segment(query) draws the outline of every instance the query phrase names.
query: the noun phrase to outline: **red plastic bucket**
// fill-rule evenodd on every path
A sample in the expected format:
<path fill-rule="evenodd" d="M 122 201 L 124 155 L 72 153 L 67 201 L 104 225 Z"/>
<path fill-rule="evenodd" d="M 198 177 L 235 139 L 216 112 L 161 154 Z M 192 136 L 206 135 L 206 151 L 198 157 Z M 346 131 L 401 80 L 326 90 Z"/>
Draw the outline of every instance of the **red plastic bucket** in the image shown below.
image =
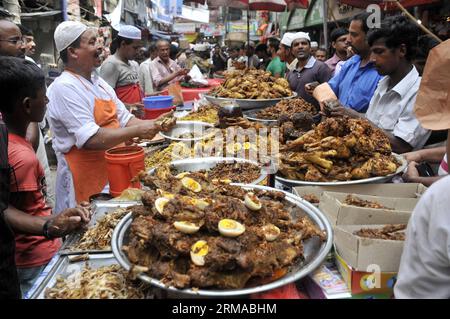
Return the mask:
<path fill-rule="evenodd" d="M 110 149 L 105 152 L 105 157 L 107 164 L 107 168 L 110 190 L 110 194 L 115 197 L 119 196 L 122 192 L 124 190 L 130 187 L 135 188 L 141 188 L 140 182 L 138 181 L 132 183 L 131 180 L 141 171 L 145 169 L 144 156 L 145 158 L 144 150 L 142 147 L 136 146 L 126 146 L 124 147 L 118 147 Z"/>
<path fill-rule="evenodd" d="M 145 119 L 155 119 L 159 117 L 161 115 L 165 113 L 167 113 L 176 108 L 176 106 L 172 106 L 168 108 L 156 109 L 149 109 L 145 108 Z"/>

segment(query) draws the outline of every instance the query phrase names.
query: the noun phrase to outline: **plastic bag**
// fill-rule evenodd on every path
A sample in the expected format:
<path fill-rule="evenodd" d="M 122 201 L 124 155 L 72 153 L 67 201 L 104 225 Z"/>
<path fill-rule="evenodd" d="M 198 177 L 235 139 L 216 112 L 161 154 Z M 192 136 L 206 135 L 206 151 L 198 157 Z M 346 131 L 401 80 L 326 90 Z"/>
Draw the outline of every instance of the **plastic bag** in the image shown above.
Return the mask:
<path fill-rule="evenodd" d="M 198 85 L 206 86 L 208 85 L 208 81 L 205 79 L 198 66 L 196 65 L 194 65 L 188 74 L 191 78 L 190 83 Z"/>

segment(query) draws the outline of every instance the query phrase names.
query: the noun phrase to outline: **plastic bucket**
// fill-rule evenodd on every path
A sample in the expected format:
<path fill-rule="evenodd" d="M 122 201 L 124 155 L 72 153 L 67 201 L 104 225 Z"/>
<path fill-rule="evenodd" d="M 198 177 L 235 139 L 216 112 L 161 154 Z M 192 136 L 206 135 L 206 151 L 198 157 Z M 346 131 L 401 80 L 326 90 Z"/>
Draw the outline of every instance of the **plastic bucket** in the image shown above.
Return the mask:
<path fill-rule="evenodd" d="M 107 164 L 107 168 L 110 190 L 110 194 L 115 197 L 119 196 L 122 192 L 124 190 L 130 187 L 137 188 L 141 188 L 140 182 L 138 181 L 132 183 L 131 180 L 141 171 L 145 169 L 144 156 L 145 158 L 144 150 L 142 147 L 136 146 L 126 146 L 124 147 L 118 147 L 110 149 L 105 152 L 105 157 Z"/>
<path fill-rule="evenodd" d="M 145 97 L 143 100 L 144 108 L 147 109 L 154 109 L 167 108 L 172 106 L 173 104 L 173 96 L 153 96 L 149 97 Z"/>
<path fill-rule="evenodd" d="M 167 113 L 176 108 L 175 106 L 172 106 L 168 108 L 149 109 L 146 108 L 144 109 L 145 113 L 145 119 L 155 119 L 161 115 L 165 113 Z"/>

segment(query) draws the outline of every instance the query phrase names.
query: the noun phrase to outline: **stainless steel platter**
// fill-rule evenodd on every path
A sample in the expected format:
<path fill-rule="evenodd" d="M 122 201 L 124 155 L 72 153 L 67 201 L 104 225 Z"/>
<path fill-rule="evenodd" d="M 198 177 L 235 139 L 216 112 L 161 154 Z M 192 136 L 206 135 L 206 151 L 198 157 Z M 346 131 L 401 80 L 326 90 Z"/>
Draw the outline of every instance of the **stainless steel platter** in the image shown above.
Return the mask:
<path fill-rule="evenodd" d="M 288 179 L 278 175 L 275 176 L 276 181 L 277 181 L 284 185 L 289 187 L 304 186 L 330 186 L 353 185 L 358 184 L 381 183 L 385 183 L 390 181 L 394 176 L 403 173 L 407 166 L 407 161 L 403 156 L 393 153 L 392 153 L 395 157 L 401 164 L 397 169 L 395 173 L 384 176 L 373 177 L 365 179 L 353 180 L 346 181 L 326 182 L 316 182 L 296 180 Z"/>
<path fill-rule="evenodd" d="M 145 274 L 138 275 L 138 278 L 150 284 L 173 293 L 184 295 L 206 297 L 230 297 L 243 296 L 255 293 L 258 293 L 276 288 L 298 280 L 315 270 L 324 261 L 332 246 L 333 240 L 332 228 L 328 220 L 320 210 L 304 200 L 292 194 L 285 192 L 287 201 L 295 205 L 300 208 L 293 219 L 306 215 L 321 229 L 327 233 L 327 240 L 322 243 L 316 238 L 312 238 L 304 242 L 304 261 L 298 261 L 285 276 L 273 282 L 254 287 L 239 289 L 228 290 L 198 289 L 177 289 L 172 286 L 167 286 L 159 280 L 151 277 Z M 123 245 L 128 243 L 129 228 L 132 222 L 132 215 L 128 214 L 116 227 L 113 234 L 112 244 L 113 252 L 119 264 L 128 271 L 132 266 L 127 256 L 122 250 Z M 280 191 L 269 187 L 241 184 L 233 184 L 250 190 L 254 189 Z"/>
<path fill-rule="evenodd" d="M 273 125 L 277 123 L 279 121 L 275 120 L 258 118 L 257 113 L 260 111 L 258 110 L 249 110 L 244 112 L 243 113 L 245 118 L 246 118 L 251 121 L 259 122 L 269 126 L 269 125 Z"/>
<path fill-rule="evenodd" d="M 30 299 L 45 299 L 45 290 L 54 286 L 56 282 L 58 276 L 65 278 L 73 274 L 81 272 L 84 268 L 87 261 L 92 269 L 96 269 L 100 267 L 114 265 L 118 264 L 116 259 L 113 254 L 110 253 L 106 254 L 97 254 L 89 255 L 89 258 L 86 262 L 85 260 L 73 262 L 71 260 L 74 256 L 61 256 L 55 264 L 51 269 L 46 277 L 30 297 Z"/>
<path fill-rule="evenodd" d="M 203 170 L 208 170 L 214 168 L 217 164 L 222 163 L 250 163 L 261 167 L 260 176 L 254 181 L 249 184 L 259 184 L 263 182 L 268 176 L 267 172 L 267 168 L 263 167 L 259 164 L 257 162 L 241 158 L 227 157 L 205 157 L 203 158 L 190 158 L 179 160 L 174 161 L 170 163 L 171 166 L 181 173 L 182 172 L 193 172 Z M 154 168 L 150 170 L 149 169 L 148 174 L 153 175 L 156 169 Z"/>
<path fill-rule="evenodd" d="M 175 127 L 170 130 L 166 132 L 160 132 L 159 134 L 165 138 L 170 141 L 189 142 L 202 140 L 210 136 L 209 132 L 206 131 L 214 127 L 214 125 L 209 123 L 197 121 L 178 121 L 175 126 Z M 198 135 L 198 137 L 188 138 L 179 137 L 184 134 L 188 134 L 191 133 Z"/>
<path fill-rule="evenodd" d="M 89 228 L 95 226 L 98 221 L 104 216 L 109 213 L 113 212 L 119 208 L 124 208 L 135 205 L 142 205 L 142 203 L 137 201 L 94 201 L 92 205 L 92 210 L 93 212 L 90 223 L 88 225 Z M 68 236 L 68 237 L 64 242 L 58 254 L 65 255 L 73 255 L 84 254 L 88 253 L 91 254 L 104 253 L 111 252 L 111 249 L 103 250 L 75 250 L 71 247 L 75 246 L 83 236 L 83 233 L 79 232 L 80 233 L 74 233 Z"/>
<path fill-rule="evenodd" d="M 240 106 L 242 110 L 248 110 L 268 107 L 276 104 L 282 100 L 287 99 L 291 99 L 297 97 L 297 93 L 293 91 L 293 95 L 289 97 L 270 99 L 237 99 L 217 97 L 209 95 L 203 96 L 210 102 L 217 105 L 228 102 L 232 102 Z"/>

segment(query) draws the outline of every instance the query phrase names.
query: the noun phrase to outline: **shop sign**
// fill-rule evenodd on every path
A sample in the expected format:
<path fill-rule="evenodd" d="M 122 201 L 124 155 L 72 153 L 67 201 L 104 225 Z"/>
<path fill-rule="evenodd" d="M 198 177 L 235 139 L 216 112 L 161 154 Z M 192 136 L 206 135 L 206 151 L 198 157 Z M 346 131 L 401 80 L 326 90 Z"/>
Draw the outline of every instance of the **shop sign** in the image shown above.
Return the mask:
<path fill-rule="evenodd" d="M 194 23 L 175 23 L 174 26 L 173 30 L 178 33 L 195 33 L 196 29 L 196 24 Z"/>

